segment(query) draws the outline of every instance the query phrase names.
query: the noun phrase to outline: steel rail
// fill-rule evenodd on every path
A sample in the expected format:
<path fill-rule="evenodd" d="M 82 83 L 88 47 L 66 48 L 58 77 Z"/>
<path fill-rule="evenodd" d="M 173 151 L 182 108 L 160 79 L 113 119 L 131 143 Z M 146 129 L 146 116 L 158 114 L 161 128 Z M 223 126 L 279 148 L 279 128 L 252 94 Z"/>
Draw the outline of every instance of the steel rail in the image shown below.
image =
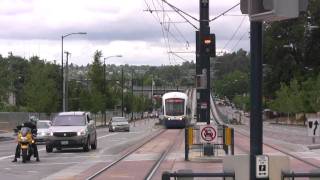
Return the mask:
<path fill-rule="evenodd" d="M 182 132 L 182 129 L 181 129 L 178 134 L 178 136 L 176 136 L 174 141 L 169 145 L 169 148 L 168 148 L 164 151 L 163 152 L 156 162 L 153 166 L 149 171 L 145 178 L 143 179 L 146 180 L 151 180 L 153 176 L 154 176 L 161 164 L 165 159 L 169 153 L 175 145 L 181 132 Z"/>
<path fill-rule="evenodd" d="M 268 147 L 278 151 L 286 155 L 291 157 L 304 163 L 315 168 L 320 168 L 320 166 L 319 166 L 315 164 L 305 160 L 286 151 L 276 147 L 267 143 L 264 143 L 262 144 Z M 239 130 L 234 130 L 238 133 L 244 136 L 249 137 L 249 136 L 243 133 L 238 131 Z"/>
<path fill-rule="evenodd" d="M 151 141 L 167 130 L 165 129 L 163 129 L 157 133 L 150 138 L 147 139 L 137 146 L 126 153 L 116 160 L 110 163 L 106 166 L 101 169 L 92 175 L 85 179 L 87 180 L 91 180 L 95 178 L 101 174 L 102 173 L 109 169 L 133 153 L 143 146 Z"/>

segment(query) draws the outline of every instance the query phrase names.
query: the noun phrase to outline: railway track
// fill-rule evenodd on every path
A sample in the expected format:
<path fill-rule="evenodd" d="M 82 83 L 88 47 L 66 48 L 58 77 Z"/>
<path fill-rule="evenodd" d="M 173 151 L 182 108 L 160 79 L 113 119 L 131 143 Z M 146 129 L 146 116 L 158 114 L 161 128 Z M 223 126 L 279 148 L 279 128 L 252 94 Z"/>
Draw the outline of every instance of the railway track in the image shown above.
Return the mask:
<path fill-rule="evenodd" d="M 113 167 L 115 167 L 127 157 L 138 151 L 141 148 L 147 144 L 155 140 L 162 134 L 169 131 L 167 129 L 163 129 L 151 137 L 147 139 L 146 138 L 143 142 L 132 148 L 126 153 L 122 155 L 114 161 L 110 163 L 109 163 L 104 167 L 97 171 L 93 174 L 90 176 L 85 179 L 87 180 L 92 180 L 97 178 L 104 173 L 105 173 Z M 145 180 L 149 180 L 153 178 L 159 168 L 160 168 L 161 164 L 166 158 L 174 146 L 177 142 L 178 138 L 182 131 L 183 130 L 179 130 L 178 134 L 174 139 L 165 149 L 161 154 L 159 157 L 148 171 L 145 176 L 144 178 Z"/>
<path fill-rule="evenodd" d="M 319 170 L 320 166 L 313 163 L 305 160 L 288 152 L 286 152 L 286 151 L 267 143 L 264 143 L 262 144 L 270 148 L 280 152 L 299 161 L 301 161 L 303 163 L 315 168 L 318 168 Z M 244 136 L 250 138 L 249 135 L 248 135 L 237 130 L 235 130 L 235 132 Z"/>

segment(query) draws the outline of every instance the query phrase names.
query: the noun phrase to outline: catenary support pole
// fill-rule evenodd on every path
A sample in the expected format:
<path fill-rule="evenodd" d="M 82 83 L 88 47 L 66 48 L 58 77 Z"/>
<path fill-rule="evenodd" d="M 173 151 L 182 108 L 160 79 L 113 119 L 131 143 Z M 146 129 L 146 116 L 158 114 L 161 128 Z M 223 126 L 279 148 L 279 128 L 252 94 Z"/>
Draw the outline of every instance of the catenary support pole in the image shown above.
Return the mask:
<path fill-rule="evenodd" d="M 250 126 L 250 180 L 256 180 L 256 165 L 255 156 L 263 154 L 262 144 L 263 140 L 262 136 L 263 136 L 262 110 L 262 22 L 251 22 L 250 33 L 250 45 L 251 63 L 250 96 L 251 105 Z"/>

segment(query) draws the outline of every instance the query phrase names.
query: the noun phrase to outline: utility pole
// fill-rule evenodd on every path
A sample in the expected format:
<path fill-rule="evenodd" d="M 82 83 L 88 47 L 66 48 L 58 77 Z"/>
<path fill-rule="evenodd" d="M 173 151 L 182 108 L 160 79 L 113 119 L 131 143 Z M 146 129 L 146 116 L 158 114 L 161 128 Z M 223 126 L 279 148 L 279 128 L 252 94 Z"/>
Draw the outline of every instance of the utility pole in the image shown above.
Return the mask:
<path fill-rule="evenodd" d="M 199 0 L 200 14 L 200 27 L 198 32 L 196 32 L 197 46 L 196 51 L 196 68 L 197 82 L 197 97 L 197 122 L 205 122 L 210 125 L 210 55 L 212 50 L 210 45 L 212 44 L 212 40 L 210 35 L 209 16 L 209 0 Z"/>
<path fill-rule="evenodd" d="M 142 95 L 143 105 L 144 103 L 144 97 L 143 99 L 144 95 L 144 84 L 143 80 L 144 82 L 144 78 L 142 75 Z M 142 110 L 141 119 L 143 119 L 143 116 L 144 110 Z"/>
<path fill-rule="evenodd" d="M 121 68 L 121 87 L 122 91 L 121 95 L 122 93 L 121 98 L 121 105 L 122 113 L 122 117 L 124 117 L 124 103 L 123 105 L 124 101 L 124 92 L 123 94 L 124 88 L 124 80 L 123 69 L 123 65 Z"/>
<path fill-rule="evenodd" d="M 65 72 L 64 85 L 65 89 L 64 90 L 64 97 L 65 99 L 64 98 L 65 106 L 65 111 L 68 111 L 68 77 L 69 73 L 68 64 L 69 56 L 71 53 L 67 51 L 63 52 L 66 54 L 66 63 Z"/>
<path fill-rule="evenodd" d="M 64 113 L 65 109 L 65 91 L 64 76 L 64 63 L 63 59 L 64 55 L 63 48 L 63 44 L 64 36 L 61 36 L 61 44 L 62 50 L 61 57 L 62 55 L 61 60 L 61 85 L 62 83 L 61 87 L 61 91 L 62 103 L 62 110 Z"/>
<path fill-rule="evenodd" d="M 134 104 L 133 103 L 133 76 L 134 70 L 132 67 L 131 72 L 131 102 L 130 100 L 131 104 L 131 109 L 130 107 L 131 111 L 131 121 L 133 121 L 133 108 Z M 134 122 L 134 127 L 135 125 L 135 120 Z"/>
<path fill-rule="evenodd" d="M 106 66 L 105 62 L 106 58 L 104 58 L 104 64 L 103 68 L 104 72 L 103 75 L 104 73 L 104 84 L 103 88 L 104 92 L 104 95 L 106 95 Z M 105 104 L 104 115 L 104 125 L 106 125 L 106 106 Z"/>
<path fill-rule="evenodd" d="M 152 109 L 153 112 L 154 108 L 154 104 L 153 97 L 154 91 L 153 93 L 154 89 L 153 87 L 154 85 L 153 76 L 152 74 L 151 88 L 151 95 Z"/>

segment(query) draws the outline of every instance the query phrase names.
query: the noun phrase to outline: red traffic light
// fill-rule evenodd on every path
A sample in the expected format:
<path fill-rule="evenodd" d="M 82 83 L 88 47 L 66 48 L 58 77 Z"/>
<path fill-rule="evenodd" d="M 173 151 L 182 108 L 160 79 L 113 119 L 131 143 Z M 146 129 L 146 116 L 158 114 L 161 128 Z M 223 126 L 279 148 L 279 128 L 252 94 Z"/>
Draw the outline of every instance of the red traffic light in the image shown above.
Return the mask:
<path fill-rule="evenodd" d="M 211 37 L 209 36 L 205 37 L 204 38 L 204 44 L 208 45 L 211 44 Z"/>

